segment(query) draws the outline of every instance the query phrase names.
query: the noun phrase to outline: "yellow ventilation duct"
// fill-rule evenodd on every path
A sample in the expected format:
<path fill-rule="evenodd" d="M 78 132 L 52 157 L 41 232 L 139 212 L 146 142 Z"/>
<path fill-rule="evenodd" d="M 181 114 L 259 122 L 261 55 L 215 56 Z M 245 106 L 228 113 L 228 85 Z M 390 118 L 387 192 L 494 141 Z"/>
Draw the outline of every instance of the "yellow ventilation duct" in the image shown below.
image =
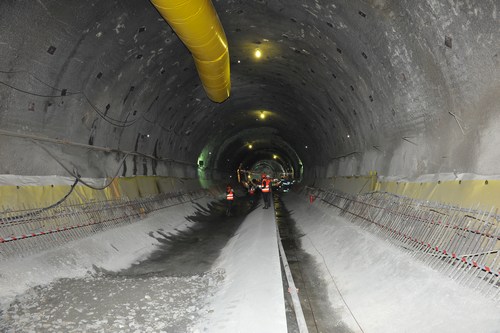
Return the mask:
<path fill-rule="evenodd" d="M 208 96 L 212 101 L 221 103 L 229 97 L 230 91 L 230 67 L 227 40 L 223 29 L 219 19 L 211 1 L 209 0 L 152 0 L 152 3 L 180 38 L 192 54 L 201 80 L 204 88 Z"/>

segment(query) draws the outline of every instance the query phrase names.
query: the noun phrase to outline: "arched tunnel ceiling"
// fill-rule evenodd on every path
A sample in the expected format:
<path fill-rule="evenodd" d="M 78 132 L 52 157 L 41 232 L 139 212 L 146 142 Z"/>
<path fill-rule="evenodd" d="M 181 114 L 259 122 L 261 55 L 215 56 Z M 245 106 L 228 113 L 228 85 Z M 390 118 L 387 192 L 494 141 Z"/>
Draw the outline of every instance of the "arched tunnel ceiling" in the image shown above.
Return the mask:
<path fill-rule="evenodd" d="M 499 5 L 497 0 L 443 1 L 340 0 L 336 1 L 224 0 L 213 1 L 229 41 L 232 89 L 230 98 L 222 104 L 213 103 L 205 96 L 189 52 L 148 1 L 45 1 L 0 3 L 0 57 L 0 126 L 2 130 L 130 151 L 197 164 L 197 157 L 206 149 L 216 152 L 207 167 L 222 168 L 231 156 L 235 159 L 229 166 L 236 167 L 249 156 L 243 153 L 247 141 L 258 141 L 280 152 L 296 165 L 301 158 L 308 170 L 316 169 L 316 175 L 349 174 L 375 169 L 387 174 L 414 175 L 459 169 L 463 172 L 494 172 L 490 152 L 500 157 L 493 147 L 500 138 L 486 139 L 486 134 L 495 131 L 494 120 L 498 115 L 500 83 L 499 58 Z M 1 173 L 49 173 L 45 166 L 47 161 L 25 165 L 18 160 L 2 163 Z M 3 140 L 2 151 L 6 154 L 16 153 L 26 162 L 37 148 L 24 148 L 23 143 Z M 98 176 L 104 167 L 96 161 L 88 171 Z M 257 47 L 263 52 L 261 60 L 252 56 Z M 265 120 L 258 119 L 258 113 L 263 110 L 269 115 Z"/>

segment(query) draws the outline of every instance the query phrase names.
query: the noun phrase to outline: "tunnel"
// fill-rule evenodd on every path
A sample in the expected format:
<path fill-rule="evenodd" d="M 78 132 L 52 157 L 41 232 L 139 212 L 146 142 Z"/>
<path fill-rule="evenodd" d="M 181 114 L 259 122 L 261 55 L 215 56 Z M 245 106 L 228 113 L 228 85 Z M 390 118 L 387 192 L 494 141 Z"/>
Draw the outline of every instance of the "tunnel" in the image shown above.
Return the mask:
<path fill-rule="evenodd" d="M 498 212 L 500 193 L 500 134 L 500 2 L 496 0 L 345 0 L 283 1 L 279 0 L 73 1 L 38 0 L 0 2 L 0 238 L 0 330 L 14 332 L 305 332 L 380 332 L 500 332 L 500 225 Z M 262 177 L 268 176 L 272 190 L 272 210 L 262 210 Z M 235 189 L 234 215 L 225 216 L 226 185 Z M 250 186 L 257 186 L 256 196 L 248 195 Z"/>

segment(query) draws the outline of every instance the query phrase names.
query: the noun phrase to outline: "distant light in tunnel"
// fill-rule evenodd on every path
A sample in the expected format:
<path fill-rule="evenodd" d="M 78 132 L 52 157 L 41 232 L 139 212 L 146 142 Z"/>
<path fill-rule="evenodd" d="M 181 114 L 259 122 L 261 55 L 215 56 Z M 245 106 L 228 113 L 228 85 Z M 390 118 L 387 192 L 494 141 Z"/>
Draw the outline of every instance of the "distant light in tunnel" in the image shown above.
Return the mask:
<path fill-rule="evenodd" d="M 306 144 L 305 149 L 308 149 L 308 146 Z"/>
<path fill-rule="evenodd" d="M 273 155 L 273 159 L 277 159 L 279 157 L 277 155 Z"/>
<path fill-rule="evenodd" d="M 251 145 L 250 143 L 248 146 L 249 149 L 252 149 L 253 147 L 252 143 Z"/>
<path fill-rule="evenodd" d="M 258 49 L 256 49 L 254 54 L 256 58 L 261 58 L 262 54 L 260 49 L 256 48 Z"/>
<path fill-rule="evenodd" d="M 261 119 L 265 119 L 266 117 L 265 113 L 262 111 L 261 110 L 260 117 Z"/>

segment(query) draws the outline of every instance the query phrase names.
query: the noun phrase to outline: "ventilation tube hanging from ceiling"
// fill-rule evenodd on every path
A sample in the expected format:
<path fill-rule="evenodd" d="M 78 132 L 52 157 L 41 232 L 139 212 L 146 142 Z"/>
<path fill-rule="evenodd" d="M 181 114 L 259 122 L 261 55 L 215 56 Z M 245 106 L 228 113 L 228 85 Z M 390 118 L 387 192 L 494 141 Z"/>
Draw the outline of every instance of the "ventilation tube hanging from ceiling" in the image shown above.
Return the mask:
<path fill-rule="evenodd" d="M 152 3 L 193 55 L 194 61 L 203 86 L 208 96 L 212 101 L 220 103 L 224 101 L 229 97 L 230 91 L 230 68 L 228 46 L 226 37 L 224 31 L 217 14 L 210 0 L 152 0 Z"/>

